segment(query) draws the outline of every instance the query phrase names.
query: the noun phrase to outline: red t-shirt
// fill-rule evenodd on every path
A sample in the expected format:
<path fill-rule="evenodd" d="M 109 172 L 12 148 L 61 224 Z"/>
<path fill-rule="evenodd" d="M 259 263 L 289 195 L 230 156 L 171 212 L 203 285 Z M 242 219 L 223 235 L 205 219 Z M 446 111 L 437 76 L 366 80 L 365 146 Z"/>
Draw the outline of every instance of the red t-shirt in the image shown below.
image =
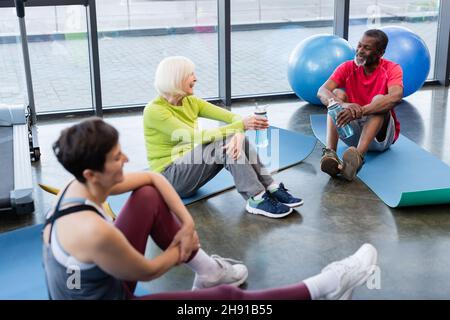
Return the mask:
<path fill-rule="evenodd" d="M 368 105 L 376 95 L 380 94 L 384 95 L 388 93 L 388 88 L 394 85 L 398 85 L 403 87 L 403 73 L 400 65 L 385 59 L 381 59 L 379 64 L 372 74 L 368 75 L 365 74 L 363 66 L 357 66 L 353 60 L 345 62 L 338 66 L 330 78 L 332 80 L 336 82 L 339 88 L 344 88 L 348 97 L 348 102 L 352 103 L 356 103 L 362 106 Z M 391 113 L 395 123 L 395 133 L 394 142 L 397 140 L 400 132 L 400 124 L 393 109 L 392 108 Z"/>

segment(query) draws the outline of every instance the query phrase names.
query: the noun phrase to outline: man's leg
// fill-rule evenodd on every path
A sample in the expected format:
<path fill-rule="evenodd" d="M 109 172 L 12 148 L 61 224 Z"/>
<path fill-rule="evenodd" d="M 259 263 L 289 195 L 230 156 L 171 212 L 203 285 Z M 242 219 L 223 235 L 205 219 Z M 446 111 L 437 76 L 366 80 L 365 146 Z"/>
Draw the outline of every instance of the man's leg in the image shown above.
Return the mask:
<path fill-rule="evenodd" d="M 375 114 L 367 116 L 367 120 L 364 124 L 362 129 L 361 134 L 357 147 L 350 147 L 344 152 L 343 156 L 344 168 L 342 171 L 344 178 L 351 181 L 355 178 L 357 173 L 363 165 L 365 155 L 369 149 L 369 146 L 374 142 L 375 138 L 379 141 L 383 141 L 386 139 L 388 126 L 391 120 L 391 115 L 389 111 L 381 114 Z M 371 100 L 374 101 L 383 96 L 381 95 L 377 95 Z"/>
<path fill-rule="evenodd" d="M 336 151 L 339 138 L 337 128 L 332 119 L 328 114 L 327 119 L 327 148 Z M 334 92 L 333 93 L 337 98 L 343 102 L 347 102 L 348 101 L 348 97 L 346 93 L 341 89 L 336 89 L 332 91 Z"/>
<path fill-rule="evenodd" d="M 363 158 L 369 149 L 369 145 L 373 142 L 376 137 L 378 141 L 383 141 L 386 137 L 386 131 L 391 117 L 390 112 L 387 112 L 382 114 L 371 115 L 366 123 L 363 128 L 361 136 L 357 148 L 357 150 Z"/>
<path fill-rule="evenodd" d="M 338 132 L 336 126 L 331 117 L 327 114 L 327 148 L 323 149 L 323 153 L 321 161 L 321 170 L 326 173 L 333 177 L 337 176 L 340 172 L 342 167 L 342 163 L 336 153 L 339 137 Z M 348 98 L 346 94 L 343 90 L 339 89 L 335 89 L 333 92 L 337 98 L 344 102 L 346 102 Z"/>

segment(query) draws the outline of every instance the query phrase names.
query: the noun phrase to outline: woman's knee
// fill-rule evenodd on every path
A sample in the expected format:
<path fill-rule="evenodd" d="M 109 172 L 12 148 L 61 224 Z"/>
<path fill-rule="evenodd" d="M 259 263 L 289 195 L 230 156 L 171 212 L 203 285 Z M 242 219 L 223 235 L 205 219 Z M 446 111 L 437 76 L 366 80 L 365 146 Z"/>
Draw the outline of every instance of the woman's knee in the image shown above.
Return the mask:
<path fill-rule="evenodd" d="M 159 191 L 154 186 L 150 185 L 145 185 L 133 191 L 132 196 L 130 197 L 132 197 L 134 201 L 156 203 L 160 201 L 164 201 Z"/>
<path fill-rule="evenodd" d="M 340 100 L 344 102 L 346 102 L 348 101 L 348 97 L 345 91 L 341 89 L 338 88 L 333 90 L 333 94 Z"/>

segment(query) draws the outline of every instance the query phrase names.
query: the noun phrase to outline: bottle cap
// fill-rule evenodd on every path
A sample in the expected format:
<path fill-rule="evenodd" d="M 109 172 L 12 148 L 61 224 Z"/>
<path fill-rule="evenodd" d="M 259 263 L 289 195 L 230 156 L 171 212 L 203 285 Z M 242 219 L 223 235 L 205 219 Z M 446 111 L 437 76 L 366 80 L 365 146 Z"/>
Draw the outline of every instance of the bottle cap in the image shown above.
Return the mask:
<path fill-rule="evenodd" d="M 267 105 L 256 105 L 255 108 L 255 113 L 258 114 L 266 114 L 267 112 Z"/>

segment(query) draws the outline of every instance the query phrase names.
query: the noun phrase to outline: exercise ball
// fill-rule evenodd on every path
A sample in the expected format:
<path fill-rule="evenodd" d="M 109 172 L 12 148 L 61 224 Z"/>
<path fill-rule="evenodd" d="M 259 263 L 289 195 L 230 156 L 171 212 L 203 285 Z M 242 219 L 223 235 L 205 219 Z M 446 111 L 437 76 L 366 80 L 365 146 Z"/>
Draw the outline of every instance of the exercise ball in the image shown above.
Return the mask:
<path fill-rule="evenodd" d="M 427 78 L 430 68 L 430 53 L 424 41 L 417 35 L 407 28 L 394 26 L 380 28 L 387 34 L 389 41 L 385 53 L 383 57 L 394 62 L 399 64 L 403 70 L 404 97 L 408 96 L 421 88 Z"/>
<path fill-rule="evenodd" d="M 346 40 L 333 35 L 324 34 L 320 34 L 306 38 L 297 45 L 291 53 L 288 62 L 288 80 L 291 87 L 298 97 L 313 104 L 321 105 L 320 101 L 317 97 L 317 92 L 321 85 L 330 77 L 333 72 L 341 63 L 354 58 L 355 51 Z"/>

